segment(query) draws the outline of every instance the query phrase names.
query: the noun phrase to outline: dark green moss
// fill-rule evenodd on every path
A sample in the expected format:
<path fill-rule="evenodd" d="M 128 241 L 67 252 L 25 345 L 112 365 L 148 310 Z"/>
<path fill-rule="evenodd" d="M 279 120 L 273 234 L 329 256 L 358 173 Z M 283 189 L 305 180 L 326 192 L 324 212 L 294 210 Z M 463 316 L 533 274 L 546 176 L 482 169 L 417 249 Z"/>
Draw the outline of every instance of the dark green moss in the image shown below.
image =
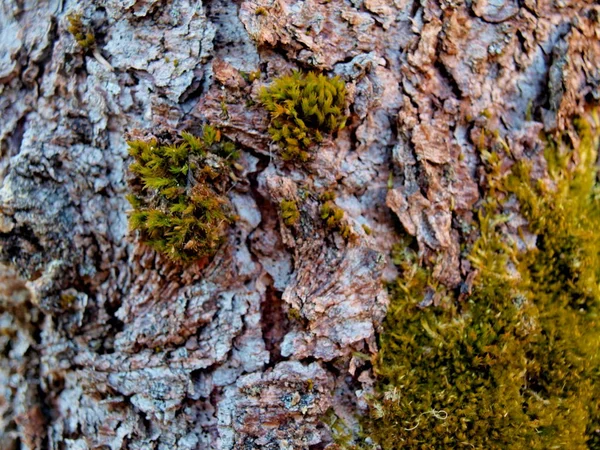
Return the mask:
<path fill-rule="evenodd" d="M 220 132 L 213 127 L 205 126 L 201 138 L 182 132 L 182 140 L 174 144 L 160 143 L 155 140 L 147 142 L 141 141 L 129 142 L 129 151 L 134 160 L 129 169 L 134 176 L 130 183 L 133 192 L 127 197 L 133 208 L 129 218 L 130 228 L 137 231 L 141 241 L 175 261 L 187 262 L 212 255 L 223 241 L 226 228 L 232 220 L 228 201 L 224 194 L 231 182 L 233 161 L 237 158 L 238 152 L 233 143 L 222 138 Z"/>
<path fill-rule="evenodd" d="M 279 143 L 282 158 L 287 161 L 299 161 L 304 162 L 310 159 L 312 148 L 323 140 L 323 135 L 333 133 L 344 128 L 347 119 L 344 114 L 346 95 L 345 82 L 338 77 L 330 78 L 324 75 L 310 72 L 306 74 L 296 71 L 289 75 L 275 79 L 271 86 L 263 88 L 260 93 L 260 100 L 269 112 L 271 120 L 269 132 L 274 142 Z"/>
<path fill-rule="evenodd" d="M 380 339 L 380 351 L 373 365 L 378 378 L 377 394 L 371 400 L 371 415 L 362 421 L 364 434 L 385 449 L 600 449 L 600 287 L 600 235 L 596 229 L 600 221 L 600 199 L 597 175 L 598 132 L 583 121 L 577 121 L 580 143 L 577 148 L 550 140 L 545 153 L 553 185 L 545 185 L 533 179 L 526 163 L 517 162 L 506 176 L 500 164 L 511 154 L 501 140 L 493 151 L 482 151 L 489 192 L 479 211 L 479 237 L 468 251 L 476 276 L 471 286 L 465 286 L 460 293 L 450 291 L 437 283 L 409 245 L 402 243 L 395 248 L 394 260 L 403 275 L 389 288 L 392 300 Z M 520 250 L 501 225 L 507 220 L 503 208 L 511 198 L 518 200 L 521 212 L 528 222 L 528 230 L 537 236 L 536 247 Z M 502 159 L 498 152 L 507 152 Z"/>

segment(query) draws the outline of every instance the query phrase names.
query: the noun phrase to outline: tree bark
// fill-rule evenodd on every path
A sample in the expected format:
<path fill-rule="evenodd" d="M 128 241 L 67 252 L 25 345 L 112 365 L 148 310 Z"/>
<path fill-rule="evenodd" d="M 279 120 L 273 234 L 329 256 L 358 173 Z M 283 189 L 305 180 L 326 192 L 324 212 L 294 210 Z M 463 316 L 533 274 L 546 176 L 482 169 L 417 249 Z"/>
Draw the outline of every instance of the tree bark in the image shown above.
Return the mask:
<path fill-rule="evenodd" d="M 600 4 L 579 0 L 236 0 L 79 0 L 4 0 L 0 6 L 0 289 L 0 449 L 140 449 L 325 448 L 333 442 L 325 417 L 330 410 L 352 427 L 366 408 L 364 397 L 374 386 L 368 357 L 377 351 L 376 334 L 387 309 L 385 282 L 397 276 L 388 254 L 401 231 L 417 238 L 421 258 L 434 264 L 434 276 L 447 286 L 458 287 L 469 281 L 470 266 L 459 250 L 473 223 L 472 211 L 483 187 L 477 148 L 487 132 L 499 133 L 516 159 L 530 159 L 541 172 L 544 165 L 538 133 L 568 130 L 573 117 L 600 100 Z M 179 266 L 141 244 L 127 226 L 127 138 L 186 130 L 197 134 L 208 121 L 241 146 L 243 175 L 228 195 L 238 217 L 216 257 L 190 266 Z M 348 83 L 350 120 L 344 130 L 321 145 L 306 166 L 283 163 L 268 136 L 268 116 L 257 100 L 259 88 L 293 69 L 313 70 L 341 76 Z M 319 195 L 332 190 L 353 232 L 350 240 L 327 228 L 321 218 Z M 95 50 L 82 49 L 68 30 L 68 16 L 76 11 L 95 36 Z M 299 224 L 287 227 L 280 218 L 279 202 L 294 199 L 300 210 Z M 251 82 L 246 74 L 259 70 L 260 76 Z"/>

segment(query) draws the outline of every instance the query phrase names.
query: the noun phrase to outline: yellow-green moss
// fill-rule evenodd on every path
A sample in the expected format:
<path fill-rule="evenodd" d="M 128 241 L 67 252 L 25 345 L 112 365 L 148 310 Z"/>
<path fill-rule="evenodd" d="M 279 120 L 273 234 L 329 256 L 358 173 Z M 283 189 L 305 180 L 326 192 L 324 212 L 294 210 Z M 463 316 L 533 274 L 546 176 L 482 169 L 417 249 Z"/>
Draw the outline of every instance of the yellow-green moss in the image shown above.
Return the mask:
<path fill-rule="evenodd" d="M 232 219 L 228 201 L 224 194 L 230 184 L 233 162 L 239 154 L 233 143 L 222 138 L 220 132 L 211 126 L 205 126 L 201 138 L 183 132 L 181 142 L 173 144 L 167 143 L 136 141 L 129 142 L 129 151 L 134 160 L 129 171 L 134 175 L 130 183 L 132 193 L 127 197 L 133 208 L 129 217 L 130 228 L 137 231 L 142 242 L 176 261 L 186 262 L 212 255 L 223 241 L 226 228 Z"/>
<path fill-rule="evenodd" d="M 280 203 L 280 210 L 281 216 L 286 226 L 292 226 L 297 223 L 300 217 L 300 213 L 297 206 L 296 202 L 292 200 L 282 200 Z"/>
<path fill-rule="evenodd" d="M 251 83 L 260 78 L 261 74 L 260 68 L 256 70 L 251 72 L 249 72 L 241 71 L 240 73 L 243 79 L 246 81 Z"/>
<path fill-rule="evenodd" d="M 333 408 L 330 408 L 322 418 L 323 422 L 328 426 L 331 434 L 337 445 L 329 447 L 332 450 L 336 450 L 350 448 L 356 448 L 353 444 L 353 431 L 344 420 L 337 416 Z"/>
<path fill-rule="evenodd" d="M 81 13 L 73 12 L 68 15 L 67 19 L 69 23 L 67 30 L 71 33 L 78 44 L 82 49 L 87 50 L 92 48 L 95 44 L 95 37 L 90 27 L 86 26 L 83 22 L 82 15 Z"/>
<path fill-rule="evenodd" d="M 533 180 L 527 163 L 517 162 L 506 176 L 499 162 L 509 157 L 509 149 L 500 141 L 494 150 L 482 152 L 489 192 L 479 211 L 479 237 L 469 250 L 469 258 L 477 274 L 471 286 L 465 285 L 460 292 L 452 292 L 435 282 L 429 270 L 421 265 L 410 243 L 401 243 L 395 248 L 394 259 L 402 274 L 390 288 L 392 299 L 380 339 L 380 352 L 373 365 L 378 378 L 377 394 L 371 400 L 371 415 L 362 421 L 364 435 L 385 449 L 600 449 L 600 240 L 600 199 L 597 175 L 598 132 L 583 121 L 577 121 L 580 143 L 575 150 L 561 141 L 548 143 L 546 154 L 552 186 Z M 502 224 L 508 221 L 503 208 L 513 199 L 518 201 L 521 214 L 529 221 L 528 230 L 536 234 L 536 245 L 523 250 L 504 231 Z"/>
<path fill-rule="evenodd" d="M 291 75 L 275 79 L 271 86 L 263 88 L 260 93 L 260 100 L 270 114 L 271 121 L 269 131 L 273 141 L 279 144 L 282 158 L 287 161 L 299 161 L 304 162 L 310 159 L 312 148 L 323 140 L 323 135 L 336 132 L 344 128 L 347 119 L 344 114 L 346 95 L 345 83 L 338 76 L 331 78 L 324 75 L 310 72 L 305 74 L 295 70 Z"/>
<path fill-rule="evenodd" d="M 320 216 L 325 222 L 327 229 L 339 232 L 342 237 L 346 239 L 350 239 L 354 236 L 352 228 L 345 218 L 345 214 L 343 209 L 336 205 L 334 201 L 335 195 L 333 192 L 329 191 L 321 195 L 320 199 L 322 203 L 320 209 Z"/>
<path fill-rule="evenodd" d="M 293 321 L 302 322 L 303 318 L 302 314 L 298 309 L 291 307 L 290 307 L 287 314 L 288 319 Z"/>

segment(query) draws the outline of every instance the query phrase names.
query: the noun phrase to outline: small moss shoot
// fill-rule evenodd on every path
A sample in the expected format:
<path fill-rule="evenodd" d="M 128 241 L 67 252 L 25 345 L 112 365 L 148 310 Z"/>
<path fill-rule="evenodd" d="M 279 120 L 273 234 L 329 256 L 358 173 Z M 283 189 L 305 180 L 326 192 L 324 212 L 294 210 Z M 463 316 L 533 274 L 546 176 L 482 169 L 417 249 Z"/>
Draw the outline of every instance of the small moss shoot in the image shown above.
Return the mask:
<path fill-rule="evenodd" d="M 352 448 L 352 430 L 341 418 L 337 416 L 333 408 L 330 408 L 324 416 L 322 421 L 327 424 L 332 435 L 338 447 L 337 448 Z M 337 450 L 336 446 L 333 450 Z"/>
<path fill-rule="evenodd" d="M 334 133 L 344 128 L 347 118 L 344 114 L 346 98 L 346 90 L 344 81 L 337 76 L 332 78 L 311 72 L 305 74 L 295 70 L 291 75 L 285 76 L 275 79 L 271 86 L 262 88 L 260 95 L 260 100 L 270 114 L 271 120 L 269 130 L 271 137 L 281 148 L 281 157 L 286 161 L 296 161 L 305 162 L 309 160 L 314 146 L 323 141 L 324 135 Z"/>
<path fill-rule="evenodd" d="M 221 100 L 220 104 L 221 112 L 221 118 L 225 119 L 225 120 L 229 119 L 229 113 L 227 103 L 224 101 L 226 100 Z"/>
<path fill-rule="evenodd" d="M 325 222 L 327 229 L 338 232 L 345 239 L 349 240 L 354 238 L 355 234 L 345 217 L 345 211 L 334 203 L 335 195 L 332 191 L 328 191 L 319 196 L 322 203 L 320 210 L 320 216 Z"/>
<path fill-rule="evenodd" d="M 261 73 L 260 69 L 256 69 L 258 70 L 253 71 L 248 74 L 248 81 L 251 83 L 260 78 L 261 74 Z"/>
<path fill-rule="evenodd" d="M 131 183 L 132 193 L 127 197 L 133 209 L 129 217 L 130 228 L 137 231 L 141 241 L 175 261 L 188 262 L 214 254 L 223 241 L 227 226 L 233 220 L 225 193 L 230 185 L 238 151 L 233 143 L 223 138 L 218 130 L 208 125 L 203 128 L 202 137 L 197 137 L 185 132 L 181 134 L 181 141 L 175 144 L 152 141 L 129 141 L 129 152 L 134 160 L 129 169 L 133 176 Z"/>
<path fill-rule="evenodd" d="M 84 25 L 82 15 L 79 11 L 68 14 L 67 19 L 69 23 L 67 29 L 73 36 L 77 43 L 82 49 L 87 50 L 93 49 L 96 43 L 94 34 L 89 26 Z"/>
<path fill-rule="evenodd" d="M 303 318 L 302 314 L 301 313 L 298 309 L 291 307 L 290 307 L 287 314 L 289 320 L 300 322 L 302 322 Z"/>
<path fill-rule="evenodd" d="M 260 78 L 261 74 L 260 68 L 256 70 L 251 72 L 249 72 L 241 71 L 240 74 L 244 80 L 250 83 L 252 83 L 256 80 Z"/>
<path fill-rule="evenodd" d="M 479 237 L 469 250 L 469 258 L 477 274 L 472 286 L 458 294 L 435 282 L 429 270 L 421 264 L 411 242 L 405 241 L 396 246 L 393 257 L 402 274 L 390 287 L 391 302 L 379 342 L 380 350 L 373 367 L 378 378 L 377 392 L 371 400 L 371 415 L 362 419 L 364 436 L 380 445 L 382 449 L 581 449 L 600 450 L 600 235 L 596 228 L 600 222 L 600 193 L 597 164 L 599 133 L 583 120 L 577 120 L 579 146 L 565 145 L 563 139 L 549 140 L 545 155 L 553 187 L 532 179 L 530 167 L 525 162 L 517 162 L 507 175 L 501 169 L 500 151 L 507 152 L 503 144 L 492 150 L 481 150 L 487 176 L 488 194 L 479 211 Z M 519 201 L 521 214 L 529 221 L 528 230 L 537 236 L 535 248 L 519 249 L 502 226 L 508 219 L 502 208 L 511 198 Z"/>
<path fill-rule="evenodd" d="M 268 12 L 266 8 L 264 7 L 257 7 L 255 10 L 255 15 L 260 16 L 264 16 L 268 15 Z"/>
<path fill-rule="evenodd" d="M 67 20 L 69 23 L 67 29 L 84 52 L 90 52 L 97 61 L 108 70 L 112 72 L 114 69 L 107 60 L 103 57 L 98 48 L 92 28 L 88 25 L 84 24 L 83 17 L 80 12 L 72 12 L 67 15 Z"/>
<path fill-rule="evenodd" d="M 282 200 L 280 203 L 280 213 L 283 220 L 286 226 L 293 226 L 299 221 L 300 215 L 296 202 L 292 200 Z"/>

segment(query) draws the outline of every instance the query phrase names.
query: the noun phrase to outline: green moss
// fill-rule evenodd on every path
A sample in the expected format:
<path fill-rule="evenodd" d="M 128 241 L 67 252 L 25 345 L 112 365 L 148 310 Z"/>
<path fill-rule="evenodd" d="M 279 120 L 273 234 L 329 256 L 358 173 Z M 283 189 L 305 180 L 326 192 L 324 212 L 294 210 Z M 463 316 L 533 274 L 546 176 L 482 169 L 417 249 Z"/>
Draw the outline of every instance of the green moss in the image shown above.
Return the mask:
<path fill-rule="evenodd" d="M 341 448 L 352 448 L 352 438 L 353 434 L 351 429 L 336 413 L 331 407 L 324 416 L 322 420 L 327 424 L 332 435 L 337 445 L 328 447 L 334 450 Z"/>
<path fill-rule="evenodd" d="M 260 78 L 261 73 L 260 69 L 257 69 L 257 70 L 250 72 L 241 71 L 240 73 L 243 79 L 246 81 L 251 83 Z"/>
<path fill-rule="evenodd" d="M 82 14 L 74 12 L 68 15 L 67 19 L 69 23 L 67 30 L 71 33 L 78 44 L 82 49 L 87 50 L 93 48 L 95 45 L 95 37 L 91 29 L 83 23 Z"/>
<path fill-rule="evenodd" d="M 133 192 L 127 197 L 133 208 L 129 217 L 130 228 L 137 231 L 142 242 L 176 261 L 186 262 L 212 255 L 223 241 L 226 228 L 232 219 L 228 202 L 224 194 L 229 185 L 238 152 L 233 143 L 222 138 L 220 132 L 211 126 L 205 126 L 201 138 L 182 132 L 182 140 L 174 144 L 160 143 L 155 140 L 147 142 L 141 141 L 129 141 L 129 151 L 134 160 L 130 167 L 133 178 L 130 183 Z"/>
<path fill-rule="evenodd" d="M 339 207 L 334 203 L 335 195 L 333 192 L 329 191 L 321 195 L 320 198 L 322 204 L 320 208 L 320 216 L 325 222 L 326 226 L 329 230 L 339 232 L 342 237 L 346 239 L 350 239 L 354 237 L 353 229 L 345 218 L 345 214 L 343 209 Z"/>
<path fill-rule="evenodd" d="M 62 310 L 66 310 L 72 307 L 75 302 L 77 298 L 75 295 L 68 293 L 62 293 L 59 298 L 59 303 Z"/>
<path fill-rule="evenodd" d="M 269 132 L 274 142 L 279 143 L 282 158 L 287 161 L 299 161 L 304 162 L 310 159 L 312 148 L 323 140 L 323 135 L 336 132 L 344 128 L 347 119 L 344 114 L 346 95 L 345 83 L 338 77 L 330 78 L 324 75 L 310 72 L 306 74 L 296 71 L 289 75 L 275 79 L 271 86 L 263 88 L 260 93 L 260 100 L 269 112 L 271 120 Z"/>
<path fill-rule="evenodd" d="M 290 307 L 287 314 L 288 319 L 294 321 L 301 322 L 303 321 L 303 317 L 301 313 L 298 309 L 291 307 Z"/>
<path fill-rule="evenodd" d="M 260 69 L 256 69 L 258 70 L 253 71 L 248 74 L 248 81 L 251 82 L 251 83 L 260 78 L 261 74 L 261 73 Z"/>
<path fill-rule="evenodd" d="M 280 213 L 282 218 L 284 222 L 287 226 L 292 226 L 298 222 L 300 215 L 296 202 L 291 200 L 282 200 L 280 204 Z"/>
<path fill-rule="evenodd" d="M 223 119 L 227 119 L 229 118 L 229 114 L 227 104 L 224 100 L 221 100 L 220 104 L 221 112 L 221 116 Z"/>
<path fill-rule="evenodd" d="M 392 300 L 380 339 L 380 351 L 373 365 L 378 378 L 377 393 L 371 401 L 371 415 L 362 421 L 364 434 L 386 449 L 441 449 L 464 448 L 489 449 L 600 449 L 600 287 L 600 236 L 595 228 L 600 221 L 600 199 L 596 165 L 599 133 L 583 121 L 577 121 L 580 142 L 576 150 L 560 141 L 547 143 L 546 158 L 553 185 L 546 185 L 533 179 L 526 163 L 519 162 L 505 175 L 500 164 L 511 152 L 500 140 L 492 151 L 482 150 L 482 158 L 487 174 L 488 194 L 479 211 L 479 237 L 469 250 L 471 263 L 477 274 L 471 286 L 454 293 L 436 282 L 407 242 L 397 245 L 393 257 L 403 275 L 389 288 Z M 537 236 L 535 247 L 522 250 L 504 230 L 507 217 L 503 208 L 513 199 L 519 202 L 521 214 L 529 221 L 528 230 Z"/>

